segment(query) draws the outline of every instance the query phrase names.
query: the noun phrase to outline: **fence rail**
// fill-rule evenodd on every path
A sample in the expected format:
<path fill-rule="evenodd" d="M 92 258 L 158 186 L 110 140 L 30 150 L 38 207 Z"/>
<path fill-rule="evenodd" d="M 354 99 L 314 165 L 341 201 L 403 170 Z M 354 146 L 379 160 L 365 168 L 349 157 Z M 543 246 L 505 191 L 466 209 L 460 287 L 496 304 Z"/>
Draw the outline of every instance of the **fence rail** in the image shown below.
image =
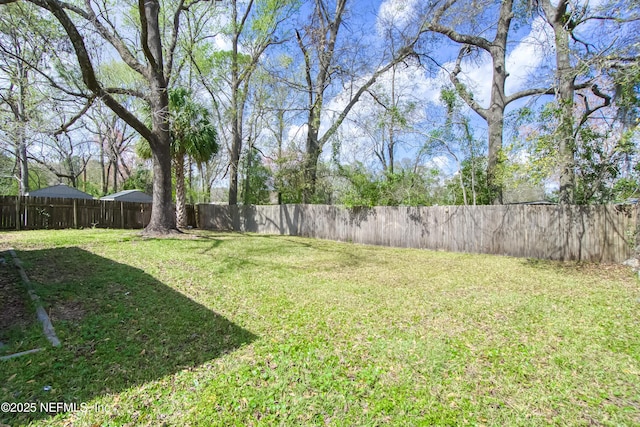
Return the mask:
<path fill-rule="evenodd" d="M 620 262 L 635 255 L 639 211 L 637 206 L 625 205 L 590 206 L 538 206 L 526 205 L 470 206 L 345 208 L 336 206 L 310 205 L 249 206 L 197 205 L 198 228 L 292 235 L 385 246 L 493 254 L 559 260 L 573 260 L 594 262 Z"/>

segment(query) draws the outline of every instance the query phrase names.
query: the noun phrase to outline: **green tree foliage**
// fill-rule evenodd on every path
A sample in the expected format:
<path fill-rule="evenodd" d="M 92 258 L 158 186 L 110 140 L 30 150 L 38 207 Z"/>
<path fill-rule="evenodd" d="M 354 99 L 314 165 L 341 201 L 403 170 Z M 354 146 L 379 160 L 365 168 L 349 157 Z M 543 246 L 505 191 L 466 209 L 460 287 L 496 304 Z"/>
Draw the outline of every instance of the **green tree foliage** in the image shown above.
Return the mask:
<path fill-rule="evenodd" d="M 174 158 L 183 158 L 187 155 L 197 163 L 207 162 L 218 152 L 217 132 L 210 117 L 209 111 L 203 106 L 194 100 L 191 92 L 184 88 L 171 89 L 169 97 L 170 125 L 172 140 L 172 154 Z"/>
<path fill-rule="evenodd" d="M 251 148 L 245 157 L 242 166 L 241 173 L 244 178 L 241 184 L 241 198 L 245 205 L 259 205 L 270 203 L 269 190 L 269 182 L 271 179 L 271 172 L 263 163 L 260 154 L 255 148 Z"/>
<path fill-rule="evenodd" d="M 15 163 L 12 159 L 5 155 L 0 152 L 0 195 L 16 195 L 18 192 L 18 183 L 13 176 L 13 171 Z"/>
<path fill-rule="evenodd" d="M 152 172 L 147 169 L 138 168 L 133 171 L 132 175 L 128 177 L 125 181 L 123 185 L 123 190 L 140 190 L 148 194 L 151 194 L 153 189 L 153 183 Z"/>
<path fill-rule="evenodd" d="M 627 130 L 619 123 L 609 123 L 603 119 L 597 122 L 585 122 L 577 130 L 574 137 L 575 141 L 573 171 L 575 175 L 574 195 L 576 204 L 606 203 L 623 200 L 635 193 L 633 183 L 638 177 L 638 134 L 633 130 Z M 532 179 L 542 182 L 556 176 L 562 165 L 559 159 L 556 129 L 562 109 L 554 102 L 549 102 L 538 112 L 526 109 L 520 114 L 526 123 L 524 132 L 527 141 L 530 157 L 527 165 Z"/>
<path fill-rule="evenodd" d="M 279 201 L 283 204 L 297 204 L 305 202 L 304 195 L 306 190 L 308 190 L 308 182 L 305 178 L 303 167 L 302 154 L 295 151 L 285 152 L 276 160 L 276 169 L 274 173 L 274 186 L 275 190 L 279 195 Z M 331 182 L 331 170 L 329 165 L 323 162 L 318 162 L 316 189 L 313 196 L 308 202 L 312 204 L 330 204 L 333 200 L 333 186 Z"/>
<path fill-rule="evenodd" d="M 500 157 L 492 169 L 493 188 L 494 194 L 479 194 L 485 191 L 489 191 L 487 173 L 489 169 L 487 158 L 481 156 L 482 151 L 481 142 L 475 138 L 470 119 L 462 110 L 462 100 L 454 89 L 443 87 L 440 94 L 440 102 L 445 108 L 446 115 L 443 125 L 432 130 L 427 136 L 426 144 L 422 147 L 422 152 L 432 156 L 437 154 L 444 155 L 453 161 L 457 167 L 457 172 L 447 185 L 447 191 L 454 197 L 449 197 L 445 203 L 472 205 L 485 204 L 496 200 L 497 196 L 495 192 L 496 186 L 503 190 L 503 183 L 504 162 L 502 148 L 496 155 Z M 453 186 L 457 184 L 459 188 L 453 192 Z"/>
<path fill-rule="evenodd" d="M 405 169 L 395 172 L 386 171 L 379 175 L 370 172 L 361 163 L 354 166 L 341 167 L 342 175 L 348 183 L 347 187 L 339 201 L 347 207 L 364 206 L 370 207 L 377 206 L 422 206 L 436 203 L 435 189 L 437 185 L 438 172 L 432 169 L 428 169 L 421 173 Z"/>
<path fill-rule="evenodd" d="M 445 195 L 441 203 L 444 204 L 461 205 L 465 204 L 465 195 L 475 194 L 475 201 L 476 205 L 484 205 L 491 204 L 494 199 L 491 189 L 487 183 L 486 170 L 487 158 L 483 156 L 474 158 L 467 158 L 461 162 L 461 168 L 457 175 L 447 181 Z"/>

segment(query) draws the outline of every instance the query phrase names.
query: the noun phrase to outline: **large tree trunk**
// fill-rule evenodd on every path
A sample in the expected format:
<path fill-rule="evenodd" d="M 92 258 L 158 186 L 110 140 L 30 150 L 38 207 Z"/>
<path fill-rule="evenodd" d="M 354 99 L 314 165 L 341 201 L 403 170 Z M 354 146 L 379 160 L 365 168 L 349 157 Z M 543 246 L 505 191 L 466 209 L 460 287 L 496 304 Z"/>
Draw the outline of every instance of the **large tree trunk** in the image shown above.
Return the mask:
<path fill-rule="evenodd" d="M 320 116 L 320 108 L 312 108 L 309 115 L 309 126 L 306 143 L 306 153 L 303 167 L 304 187 L 302 192 L 303 198 L 303 203 L 311 204 L 316 193 L 317 181 L 317 172 L 318 160 L 322 150 L 318 139 Z M 319 105 L 323 105 L 320 101 Z"/>
<path fill-rule="evenodd" d="M 232 143 L 230 154 L 229 173 L 230 171 L 229 186 L 229 205 L 237 205 L 238 201 L 238 184 L 239 162 L 242 145 L 242 120 L 239 102 L 240 95 L 240 82 L 238 56 L 239 30 L 237 4 L 236 0 L 232 0 L 232 22 L 235 27 L 232 42 L 231 73 L 231 83 Z"/>
<path fill-rule="evenodd" d="M 575 203 L 575 172 L 574 168 L 575 160 L 574 120 L 573 113 L 573 102 L 575 93 L 573 70 L 570 63 L 568 39 L 568 35 L 563 27 L 557 28 L 554 24 L 554 29 L 556 41 L 556 56 L 559 85 L 558 90 L 558 100 L 560 104 L 560 123 L 557 130 L 558 150 L 560 165 L 559 203 L 569 205 Z"/>
<path fill-rule="evenodd" d="M 229 205 L 237 205 L 238 201 L 238 181 L 239 165 L 242 143 L 242 138 L 239 127 L 237 125 L 237 120 L 234 120 L 234 129 L 232 137 L 232 144 L 230 156 L 229 171 Z"/>
<path fill-rule="evenodd" d="M 502 179 L 499 175 L 502 168 L 503 156 L 502 152 L 503 146 L 504 112 L 506 107 L 505 84 L 507 75 L 506 68 L 506 48 L 508 32 L 510 27 L 510 17 L 512 5 L 512 1 L 504 1 L 503 6 L 506 10 L 502 12 L 495 40 L 489 50 L 492 58 L 493 68 L 491 96 L 491 102 L 487 114 L 488 130 L 489 136 L 487 177 L 491 198 L 494 204 L 503 204 L 502 194 L 503 184 Z"/>
<path fill-rule="evenodd" d="M 278 159 L 281 160 L 282 158 L 282 146 L 284 138 L 285 123 L 284 120 L 284 110 L 280 109 L 277 113 L 278 123 L 277 135 L 278 151 Z M 278 184 L 277 191 L 277 202 L 279 206 L 283 203 L 282 190 L 281 186 Z"/>
<path fill-rule="evenodd" d="M 26 138 L 24 132 L 24 124 L 20 123 L 19 125 L 21 128 L 17 153 L 18 168 L 19 174 L 19 194 L 22 196 L 29 192 L 29 171 L 27 153 L 27 149 Z"/>
<path fill-rule="evenodd" d="M 575 76 L 573 67 L 571 66 L 569 40 L 570 34 L 566 27 L 568 1 L 560 0 L 556 7 L 548 0 L 541 0 L 542 9 L 547 20 L 554 30 L 556 61 L 556 76 L 558 84 L 557 99 L 559 106 L 559 123 L 556 133 L 556 140 L 558 144 L 558 158 L 560 165 L 559 204 L 569 205 L 575 203 L 575 173 L 574 169 L 575 155 L 574 123 L 573 110 L 575 91 Z"/>
<path fill-rule="evenodd" d="M 168 132 L 164 132 L 157 136 L 160 141 L 152 152 L 154 180 L 153 178 L 153 207 L 150 221 L 145 230 L 146 234 L 166 234 L 176 230 L 176 225 L 175 212 L 172 203 L 171 160 L 170 147 L 170 136 Z"/>
<path fill-rule="evenodd" d="M 157 67 L 154 71 L 150 84 L 152 97 L 151 101 L 152 111 L 152 130 L 153 138 L 149 142 L 152 149 L 153 169 L 154 174 L 153 185 L 153 207 L 150 221 L 145 230 L 146 234 L 168 234 L 177 230 L 175 212 L 172 205 L 171 138 L 169 123 L 169 103 L 167 87 L 167 83 L 162 73 L 162 69 Z M 162 48 L 160 43 L 158 19 L 158 10 L 159 6 L 157 2 L 146 1 L 145 8 L 149 24 L 149 47 L 158 65 L 162 63 Z"/>
<path fill-rule="evenodd" d="M 503 201 L 502 196 L 503 183 L 500 174 L 502 168 L 503 158 L 502 152 L 503 144 L 503 135 L 504 107 L 497 108 L 487 114 L 488 131 L 489 135 L 487 171 L 487 187 L 489 190 L 491 199 L 494 204 L 502 204 Z"/>
<path fill-rule="evenodd" d="M 153 139 L 149 141 L 152 151 L 154 177 L 153 184 L 153 207 L 150 221 L 145 230 L 146 234 L 167 234 L 177 231 L 175 213 L 172 204 L 171 142 L 171 137 L 169 125 L 169 103 L 167 85 L 167 81 L 163 72 L 163 56 L 159 20 L 159 1 L 145 0 L 144 5 L 144 13 L 147 24 L 147 41 L 151 59 L 156 63 L 151 67 L 150 84 L 152 115 L 152 129 Z"/>

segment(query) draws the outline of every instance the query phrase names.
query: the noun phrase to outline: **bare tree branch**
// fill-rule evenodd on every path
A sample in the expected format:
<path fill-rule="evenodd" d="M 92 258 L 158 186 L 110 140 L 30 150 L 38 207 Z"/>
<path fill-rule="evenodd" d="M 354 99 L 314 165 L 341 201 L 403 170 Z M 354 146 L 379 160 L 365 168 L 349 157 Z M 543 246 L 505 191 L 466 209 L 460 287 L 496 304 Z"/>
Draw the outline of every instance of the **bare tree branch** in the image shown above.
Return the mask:
<path fill-rule="evenodd" d="M 73 22 L 66 13 L 61 3 L 56 0 L 29 0 L 30 2 L 51 12 L 56 18 L 62 26 L 67 34 L 74 48 L 80 67 L 85 85 L 118 115 L 137 131 L 146 139 L 150 140 L 154 140 L 154 135 L 148 127 L 103 89 L 97 80 L 93 64 L 86 48 L 83 37 Z"/>
<path fill-rule="evenodd" d="M 169 44 L 166 55 L 167 57 L 164 72 L 166 80 L 170 82 L 170 79 L 173 68 L 174 55 L 177 44 L 178 36 L 179 32 L 180 20 L 182 11 L 186 9 L 184 5 L 184 0 L 180 0 L 173 17 L 173 24 L 171 38 Z"/>
<path fill-rule="evenodd" d="M 83 108 L 66 123 L 62 124 L 60 128 L 53 133 L 54 136 L 60 135 L 62 133 L 67 132 L 69 128 L 87 112 L 92 105 L 96 97 L 90 97 Z"/>
<path fill-rule="evenodd" d="M 143 76 L 146 76 L 147 71 L 143 65 L 139 62 L 124 43 L 122 38 L 110 32 L 100 21 L 91 7 L 90 0 L 85 0 L 85 4 L 87 7 L 87 11 L 82 11 L 75 8 L 69 9 L 77 13 L 91 23 L 102 37 L 110 43 L 116 50 L 122 59 L 129 67 Z M 51 2 L 51 0 L 36 0 L 42 2 L 44 1 Z M 55 1 L 55 3 L 61 3 L 56 1 Z M 65 8 L 63 5 L 61 9 Z"/>
<path fill-rule="evenodd" d="M 480 104 L 473 98 L 473 94 L 468 91 L 464 85 L 458 78 L 458 75 L 461 71 L 461 64 L 462 60 L 470 51 L 470 45 L 463 45 L 458 54 L 454 68 L 449 75 L 451 81 L 459 94 L 468 105 L 479 115 L 484 119 L 487 120 L 488 116 L 487 117 L 488 110 L 480 106 Z"/>
<path fill-rule="evenodd" d="M 149 47 L 148 40 L 148 30 L 149 24 L 147 20 L 146 13 L 144 13 L 146 0 L 138 0 L 138 8 L 140 12 L 141 30 L 140 40 L 142 45 L 142 49 L 146 58 L 150 65 L 153 70 L 157 70 L 158 66 L 156 59 L 152 53 Z"/>

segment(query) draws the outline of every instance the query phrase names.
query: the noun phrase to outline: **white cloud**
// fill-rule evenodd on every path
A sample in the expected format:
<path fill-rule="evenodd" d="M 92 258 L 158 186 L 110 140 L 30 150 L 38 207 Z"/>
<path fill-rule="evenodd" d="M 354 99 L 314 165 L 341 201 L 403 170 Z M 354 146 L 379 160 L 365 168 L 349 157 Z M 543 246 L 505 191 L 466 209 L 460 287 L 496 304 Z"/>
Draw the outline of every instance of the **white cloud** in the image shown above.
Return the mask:
<path fill-rule="evenodd" d="M 214 45 L 217 51 L 231 51 L 232 49 L 232 43 L 229 37 L 226 36 L 221 34 L 217 34 L 213 37 L 214 41 Z"/>
<path fill-rule="evenodd" d="M 308 125 L 306 123 L 298 125 L 293 125 L 288 128 L 286 135 L 286 140 L 289 145 L 293 145 L 301 149 L 304 149 L 305 140 L 308 130 Z"/>
<path fill-rule="evenodd" d="M 376 22 L 376 29 L 379 34 L 384 34 L 385 30 L 391 27 L 405 27 L 415 15 L 415 11 L 419 0 L 384 0 L 380 5 Z"/>
<path fill-rule="evenodd" d="M 438 155 L 431 158 L 425 165 L 426 167 L 438 169 L 442 171 L 446 177 L 455 174 L 458 170 L 458 166 L 454 159 L 450 156 L 444 155 Z"/>
<path fill-rule="evenodd" d="M 531 74 L 543 63 L 545 55 L 545 49 L 549 50 L 549 46 L 553 46 L 553 36 L 550 28 L 546 23 L 543 18 L 539 17 L 533 21 L 530 33 L 520 41 L 516 47 L 510 52 L 506 59 L 506 67 L 509 74 L 506 83 L 506 90 L 507 94 L 513 93 L 526 87 L 527 83 L 531 80 Z"/>

